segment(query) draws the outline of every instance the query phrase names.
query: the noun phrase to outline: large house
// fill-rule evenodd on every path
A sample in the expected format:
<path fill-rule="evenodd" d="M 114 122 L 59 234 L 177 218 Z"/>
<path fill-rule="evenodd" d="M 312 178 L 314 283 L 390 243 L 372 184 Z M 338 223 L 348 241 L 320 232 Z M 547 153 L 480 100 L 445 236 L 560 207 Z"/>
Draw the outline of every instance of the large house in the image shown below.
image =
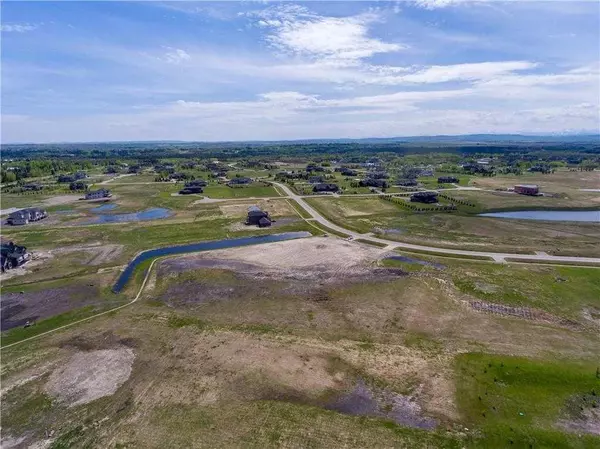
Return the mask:
<path fill-rule="evenodd" d="M 260 227 L 266 227 L 271 226 L 271 220 L 269 216 L 268 212 L 262 210 L 257 206 L 250 206 L 248 209 L 248 214 L 246 224 L 249 225 L 257 225 Z"/>
<path fill-rule="evenodd" d="M 188 186 L 186 184 L 186 187 L 178 192 L 182 195 L 191 194 L 196 194 L 203 193 L 203 188 L 200 186 L 196 185 Z"/>
<path fill-rule="evenodd" d="M 249 184 L 252 182 L 252 179 L 245 177 L 235 177 L 237 178 L 233 178 L 226 184 L 230 187 Z"/>
<path fill-rule="evenodd" d="M 517 193 L 524 195 L 534 195 L 534 196 L 539 194 L 539 187 L 538 185 L 528 184 L 521 184 L 519 185 L 515 185 L 514 190 Z"/>
<path fill-rule="evenodd" d="M 104 198 L 108 198 L 112 196 L 112 195 L 108 189 L 98 189 L 100 190 L 86 192 L 85 197 L 86 200 L 90 200 Z"/>
<path fill-rule="evenodd" d="M 340 189 L 339 188 L 336 184 L 330 183 L 320 183 L 313 186 L 313 192 L 336 192 Z"/>
<path fill-rule="evenodd" d="M 384 179 L 367 178 L 360 181 L 359 184 L 362 187 L 367 187 L 386 188 L 389 186 L 388 182 Z"/>
<path fill-rule="evenodd" d="M 423 191 L 421 192 L 417 192 L 413 193 L 410 197 L 410 201 L 412 202 L 431 203 L 437 203 L 437 192 L 427 191 Z"/>
<path fill-rule="evenodd" d="M 7 224 L 12 225 L 24 225 L 30 222 L 37 221 L 46 218 L 48 215 L 46 211 L 42 209 L 36 208 L 26 208 L 14 212 L 10 214 L 7 219 Z"/>
<path fill-rule="evenodd" d="M 438 182 L 439 184 L 452 183 L 458 183 L 459 181 L 459 179 L 455 177 L 449 176 L 441 176 L 443 177 L 438 177 Z"/>

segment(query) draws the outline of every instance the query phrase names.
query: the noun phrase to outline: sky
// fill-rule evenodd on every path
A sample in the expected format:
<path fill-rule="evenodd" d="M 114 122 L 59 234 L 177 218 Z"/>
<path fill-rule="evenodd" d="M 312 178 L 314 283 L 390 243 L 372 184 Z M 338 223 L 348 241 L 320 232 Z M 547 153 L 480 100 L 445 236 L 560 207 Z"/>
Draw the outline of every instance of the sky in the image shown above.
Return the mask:
<path fill-rule="evenodd" d="M 1 2 L 1 142 L 134 141 L 165 140 L 214 141 L 354 138 L 483 133 L 571 133 L 600 132 L 600 1 L 521 1 L 416 0 L 395 2 L 324 1 L 300 2 L 249 1 L 235 2 L 7 1 Z"/>

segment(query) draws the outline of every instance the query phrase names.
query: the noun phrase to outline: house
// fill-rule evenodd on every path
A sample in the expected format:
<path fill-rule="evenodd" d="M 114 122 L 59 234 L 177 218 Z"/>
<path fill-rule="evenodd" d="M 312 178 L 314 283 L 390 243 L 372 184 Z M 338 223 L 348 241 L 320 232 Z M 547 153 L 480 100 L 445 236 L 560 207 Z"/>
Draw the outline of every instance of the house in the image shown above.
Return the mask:
<path fill-rule="evenodd" d="M 246 223 L 248 225 L 257 225 L 260 227 L 266 227 L 271 225 L 271 220 L 269 216 L 268 212 L 262 210 L 257 206 L 250 206 L 248 209 L 248 213 Z"/>
<path fill-rule="evenodd" d="M 71 183 L 75 181 L 76 179 L 74 175 L 59 175 L 57 179 L 57 182 L 60 183 Z"/>
<path fill-rule="evenodd" d="M 262 217 L 259 221 L 258 224 L 259 227 L 270 227 L 272 223 L 270 219 L 266 217 Z"/>
<path fill-rule="evenodd" d="M 83 171 L 78 171 L 73 175 L 76 181 L 77 180 L 84 179 L 88 177 L 87 173 L 86 173 Z"/>
<path fill-rule="evenodd" d="M 90 200 L 104 198 L 108 198 L 112 196 L 112 195 L 108 189 L 98 189 L 100 190 L 86 192 L 85 197 L 86 200 Z"/>
<path fill-rule="evenodd" d="M 357 176 L 358 174 L 358 172 L 354 170 L 344 167 L 343 167 L 338 171 L 344 176 Z"/>
<path fill-rule="evenodd" d="M 193 180 L 185 183 L 185 186 L 186 188 L 191 187 L 206 187 L 208 184 L 208 182 L 204 180 L 200 179 L 196 180 Z"/>
<path fill-rule="evenodd" d="M 372 171 L 368 173 L 368 177 L 370 178 L 377 179 L 385 179 L 389 178 L 389 175 L 384 171 Z"/>
<path fill-rule="evenodd" d="M 417 186 L 417 181 L 414 179 L 399 179 L 395 184 L 395 185 L 409 187 Z"/>
<path fill-rule="evenodd" d="M 43 185 L 39 183 L 29 183 L 22 186 L 23 191 L 38 191 L 43 189 Z"/>
<path fill-rule="evenodd" d="M 2 241 L 0 249 L 0 266 L 2 273 L 9 269 L 22 265 L 31 259 L 31 254 L 26 251 L 26 247 L 22 246 L 16 245 L 11 241 Z"/>
<path fill-rule="evenodd" d="M 253 180 L 251 178 L 243 177 L 235 177 L 237 178 L 233 178 L 226 184 L 230 187 L 231 187 L 250 184 Z"/>
<path fill-rule="evenodd" d="M 413 193 L 410 197 L 410 201 L 412 202 L 431 203 L 437 203 L 437 192 L 426 191 L 424 192 L 419 192 Z"/>
<path fill-rule="evenodd" d="M 335 192 L 339 191 L 339 187 L 335 184 L 329 183 L 320 183 L 313 186 L 313 192 Z"/>
<path fill-rule="evenodd" d="M 323 183 L 324 181 L 324 177 L 322 176 L 311 176 L 308 178 L 308 182 L 312 184 L 316 184 Z"/>
<path fill-rule="evenodd" d="M 359 184 L 362 187 L 367 187 L 386 188 L 389 186 L 387 181 L 384 179 L 367 178 L 360 181 Z"/>
<path fill-rule="evenodd" d="M 16 211 L 10 214 L 7 219 L 7 224 L 12 225 L 24 225 L 30 222 L 37 221 L 46 218 L 48 215 L 46 211 L 42 209 L 36 208 L 28 208 Z"/>
<path fill-rule="evenodd" d="M 194 194 L 203 193 L 203 188 L 200 186 L 195 185 L 191 186 L 187 186 L 183 189 L 179 191 L 179 194 L 183 195 L 190 194 Z"/>
<path fill-rule="evenodd" d="M 325 170 L 325 168 L 321 166 L 314 164 L 308 164 L 306 167 L 306 171 L 309 172 L 314 172 L 312 171 L 319 172 L 324 172 Z"/>
<path fill-rule="evenodd" d="M 538 185 L 528 184 L 522 184 L 518 185 L 515 185 L 514 189 L 515 193 L 521 194 L 524 195 L 534 195 L 534 196 L 539 194 L 539 187 Z"/>
<path fill-rule="evenodd" d="M 88 186 L 87 185 L 85 182 L 81 181 L 73 181 L 75 182 L 71 182 L 69 187 L 71 191 L 72 190 L 86 190 Z"/>
<path fill-rule="evenodd" d="M 441 176 L 443 177 L 438 177 L 438 182 L 439 184 L 452 183 L 459 183 L 459 179 L 455 177 L 449 176 Z"/>

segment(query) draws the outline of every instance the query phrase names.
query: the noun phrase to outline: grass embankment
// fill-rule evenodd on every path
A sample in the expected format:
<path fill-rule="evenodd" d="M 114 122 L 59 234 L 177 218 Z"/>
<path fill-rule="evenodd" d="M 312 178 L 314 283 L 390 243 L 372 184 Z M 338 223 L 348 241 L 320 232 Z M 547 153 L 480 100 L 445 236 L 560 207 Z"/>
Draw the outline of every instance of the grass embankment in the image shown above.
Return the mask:
<path fill-rule="evenodd" d="M 377 247 L 382 248 L 384 248 L 389 245 L 382 243 L 381 243 L 369 240 L 358 238 L 360 239 L 354 239 L 354 241 L 361 243 L 366 244 Z"/>
<path fill-rule="evenodd" d="M 597 373 L 597 365 L 592 364 L 534 360 L 514 357 L 482 354 L 463 354 L 456 358 L 457 402 L 468 427 L 475 426 L 481 431 L 480 447 L 497 448 L 513 447 L 526 448 L 591 448 L 600 446 L 600 438 L 596 436 L 562 432 L 558 424 L 560 420 L 577 421 L 588 411 L 600 407 L 600 379 Z"/>

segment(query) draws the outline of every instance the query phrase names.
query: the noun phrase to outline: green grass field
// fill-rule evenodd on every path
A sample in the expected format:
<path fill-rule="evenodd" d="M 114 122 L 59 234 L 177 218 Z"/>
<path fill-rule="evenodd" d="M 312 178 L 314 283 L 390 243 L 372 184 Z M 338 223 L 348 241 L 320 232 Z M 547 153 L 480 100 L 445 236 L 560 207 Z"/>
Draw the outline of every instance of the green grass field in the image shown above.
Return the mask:
<path fill-rule="evenodd" d="M 465 354 L 457 357 L 456 365 L 457 385 L 457 397 L 462 415 L 468 425 L 475 426 L 481 430 L 486 447 L 594 448 L 600 446 L 600 437 L 578 435 L 574 433 L 568 435 L 560 431 L 556 424 L 560 419 L 573 420 L 587 408 L 600 407 L 600 379 L 597 374 L 597 365 L 592 363 L 578 363 L 559 361 L 540 361 L 522 358 L 481 354 Z"/>

